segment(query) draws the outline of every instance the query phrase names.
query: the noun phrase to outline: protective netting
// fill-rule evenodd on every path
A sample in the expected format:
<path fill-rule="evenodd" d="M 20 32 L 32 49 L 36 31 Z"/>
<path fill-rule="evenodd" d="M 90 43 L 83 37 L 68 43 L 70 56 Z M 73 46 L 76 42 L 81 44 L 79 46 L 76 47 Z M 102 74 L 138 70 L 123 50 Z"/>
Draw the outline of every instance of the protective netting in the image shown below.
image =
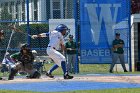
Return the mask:
<path fill-rule="evenodd" d="M 87 63 L 91 64 L 95 64 L 99 63 L 100 64 L 111 63 L 112 61 L 112 41 L 113 41 L 115 37 L 115 33 L 118 32 L 121 34 L 121 39 L 123 39 L 125 43 L 124 47 L 125 55 L 125 62 L 129 62 L 129 48 L 130 22 L 130 1 L 128 0 L 105 0 L 81 0 L 80 3 L 80 24 L 81 28 L 80 32 L 81 36 L 80 39 L 81 39 L 80 43 L 81 47 L 81 61 L 79 62 L 83 63 L 87 64 Z"/>
<path fill-rule="evenodd" d="M 50 31 L 49 30 L 49 19 L 74 19 L 74 0 L 0 0 L 0 30 L 3 30 L 4 34 L 4 38 L 0 40 L 0 62 L 2 60 L 8 45 L 9 43 L 8 52 L 13 53 L 16 51 L 19 51 L 19 48 L 21 44 L 26 43 L 30 43 L 32 48 L 33 49 L 38 51 L 38 55 L 42 55 L 46 54 L 46 48 L 49 42 L 49 38 L 42 38 L 32 39 L 28 36 L 30 35 L 37 34 Z M 14 24 L 16 28 L 22 31 L 22 33 L 20 32 L 16 32 L 12 33 L 13 30 L 9 27 L 12 26 L 14 26 Z M 11 37 L 11 41 L 10 39 Z"/>
<path fill-rule="evenodd" d="M 29 35 L 38 34 L 44 32 L 48 32 L 50 29 L 50 25 L 57 25 L 55 24 L 49 24 L 49 20 L 51 19 L 75 19 L 77 24 L 76 23 L 77 31 L 75 37 L 77 36 L 77 41 L 84 40 L 78 44 L 80 45 L 84 44 L 84 47 L 89 47 L 91 49 L 91 45 L 87 43 L 91 41 L 89 40 L 93 40 L 91 44 L 93 44 L 93 42 L 95 38 L 89 39 L 89 35 L 87 38 L 85 36 L 88 34 L 92 35 L 87 31 L 89 28 L 89 31 L 94 32 L 91 28 L 86 25 L 91 23 L 81 20 L 82 19 L 86 18 L 88 19 L 87 15 L 83 17 L 79 14 L 83 15 L 82 13 L 88 10 L 88 11 L 91 15 L 94 12 L 90 12 L 90 1 L 94 4 L 98 3 L 102 5 L 99 7 L 102 7 L 103 3 L 103 2 L 107 3 L 111 1 L 111 0 L 0 0 L 0 30 L 4 30 L 4 39 L 0 39 L 0 62 L 2 60 L 8 45 L 9 44 L 8 51 L 10 54 L 14 53 L 19 50 L 20 44 L 25 43 L 30 43 L 33 50 L 35 50 L 38 52 L 38 56 L 45 55 L 46 55 L 46 48 L 49 42 L 49 38 L 43 38 L 31 39 Z M 117 1 L 117 0 L 115 1 L 117 2 L 122 1 L 122 7 L 126 6 L 120 13 L 120 15 L 118 19 L 125 19 L 121 21 L 129 21 L 123 17 L 129 15 L 130 7 L 129 3 L 126 3 L 130 0 L 121 0 Z M 131 7 L 131 13 L 139 13 L 140 9 L 140 5 L 139 0 L 132 0 Z M 107 42 L 109 41 L 102 42 L 102 40 L 107 40 L 106 33 L 103 29 L 106 29 L 103 26 L 101 40 L 100 41 L 102 44 L 96 47 L 92 47 L 93 48 L 101 48 L 106 46 L 108 49 L 108 45 L 110 48 L 110 46 Z M 12 34 L 12 30 L 8 27 L 12 25 L 16 25 L 14 26 L 19 29 L 24 33 L 18 32 L 16 32 Z M 126 37 L 129 37 L 128 33 L 124 33 L 125 39 L 130 39 Z M 73 24 L 74 21 L 71 21 L 71 24 L 67 23 L 69 25 Z M 115 5 L 114 3 L 114 7 L 121 7 L 120 6 Z M 83 5 L 85 1 L 87 1 L 87 4 Z M 96 23 L 93 28 L 98 25 Z M 96 39 L 94 43 L 98 43 Z M 100 14 L 100 10 L 97 14 L 97 15 Z M 114 14 L 114 10 L 113 12 L 109 12 L 113 14 Z M 11 36 L 11 39 L 10 44 L 9 42 Z M 79 24 L 83 22 L 83 25 Z M 108 17 L 106 18 L 110 18 L 112 17 Z M 87 61 L 89 62 L 89 58 Z M 55 22 L 55 21 L 56 20 L 52 21 Z M 104 24 L 104 23 L 105 22 L 101 23 Z M 72 28 L 72 26 L 69 27 Z M 86 43 L 83 42 L 87 41 L 86 42 Z M 128 44 L 128 42 L 125 43 Z M 103 7 L 102 10 L 104 9 Z M 112 9 L 113 10 L 116 8 Z M 69 22 L 68 20 L 66 21 Z M 91 24 L 93 23 L 92 21 Z M 83 27 L 86 26 L 88 27 Z M 84 35 L 79 35 L 82 34 Z"/>

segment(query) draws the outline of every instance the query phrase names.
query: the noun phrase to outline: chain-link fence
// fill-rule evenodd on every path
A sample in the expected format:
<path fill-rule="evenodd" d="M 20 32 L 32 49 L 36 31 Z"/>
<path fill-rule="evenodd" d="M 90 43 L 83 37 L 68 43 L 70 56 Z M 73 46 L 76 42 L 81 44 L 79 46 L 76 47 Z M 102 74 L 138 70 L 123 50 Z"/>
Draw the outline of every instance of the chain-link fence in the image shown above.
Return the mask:
<path fill-rule="evenodd" d="M 83 43 L 85 41 L 83 40 L 88 40 L 85 45 L 91 47 L 88 43 L 91 39 L 85 38 L 86 35 L 89 34 L 91 35 L 96 33 L 93 33 L 91 28 L 89 27 L 83 27 L 90 22 L 85 22 L 80 19 L 80 14 L 83 15 L 81 11 L 85 12 L 89 7 L 87 5 L 88 3 L 90 7 L 89 1 L 90 2 L 95 3 L 101 2 L 101 5 L 103 0 L 0 0 L 0 31 L 4 33 L 4 35 L 0 33 L 0 62 L 1 62 L 7 49 L 10 54 L 14 53 L 18 51 L 21 44 L 25 43 L 29 43 L 31 45 L 32 49 L 37 51 L 38 55 L 38 56 L 47 55 L 46 53 L 46 49 L 48 45 L 49 41 L 49 38 L 43 38 L 31 39 L 29 35 L 37 34 L 47 32 L 53 29 L 49 27 L 52 26 L 54 30 L 55 28 L 56 23 L 60 23 L 63 19 L 65 24 L 69 26 L 68 27 L 72 28 L 73 33 L 71 34 L 75 35 L 75 38 L 78 43 L 76 44 L 83 45 L 79 43 Z M 132 14 L 137 13 L 139 13 L 140 9 L 139 7 L 140 5 L 138 1 L 140 0 L 132 0 L 131 9 Z M 125 12 L 128 16 L 129 11 L 129 5 L 124 2 L 128 0 L 123 0 L 121 1 L 125 3 L 121 5 L 124 6 L 128 5 L 128 7 L 127 7 L 121 11 L 121 12 L 119 17 L 120 19 Z M 11 33 L 13 32 L 10 26 L 14 26 L 15 24 L 15 27 L 21 30 L 23 32 L 17 32 Z M 106 40 L 106 34 L 104 31 L 100 33 L 102 33 L 102 37 L 100 38 L 105 38 L 102 40 Z M 89 8 L 88 12 L 91 16 L 95 15 L 96 11 L 94 14 L 92 9 L 91 8 L 92 13 L 91 13 Z M 104 42 L 105 44 L 102 43 L 103 47 L 109 47 L 111 46 L 107 44 L 109 43 Z M 73 19 L 76 21 L 71 21 L 67 20 L 67 23 L 64 19 Z M 50 19 L 56 19 L 50 25 Z M 87 4 L 80 7 L 85 1 L 87 1 Z M 100 11 L 96 14 L 99 18 Z M 88 28 L 92 34 L 88 33 L 87 32 Z M 94 37 L 92 37 L 92 41 L 90 42 L 94 42 Z M 110 14 L 116 13 L 114 12 L 110 12 Z M 97 23 L 92 27 L 94 28 L 97 24 Z M 98 46 L 94 48 L 100 48 L 100 46 Z M 56 22 L 58 18 L 59 22 Z M 79 25 L 82 23 L 83 21 L 83 25 Z M 94 23 L 92 21 L 90 25 Z M 83 41 L 80 42 L 80 38 Z M 111 15 L 109 18 L 114 15 Z M 95 40 L 96 43 L 98 41 L 96 40 Z M 118 1 L 116 0 L 116 2 L 120 2 Z M 83 17 L 83 19 L 85 18 L 87 17 Z M 89 62 L 89 58 L 87 61 Z M 114 8 L 115 9 L 110 9 L 112 10 L 116 9 Z M 104 8 L 101 9 L 104 10 Z M 96 32 L 98 32 L 97 29 Z M 113 6 L 116 7 L 118 6 Z M 72 24 L 75 23 L 77 24 Z M 81 34 L 84 33 L 83 35 Z"/>
<path fill-rule="evenodd" d="M 38 33 L 48 32 L 49 30 L 49 19 L 74 19 L 74 2 L 77 0 L 0 0 L 0 30 L 4 32 L 4 36 L 2 37 L 5 37 L 0 40 L 0 52 L 1 58 L 0 56 L 0 61 L 2 60 L 6 50 L 8 47 L 8 52 L 12 53 L 16 51 L 19 51 L 20 44 L 25 43 L 30 43 L 32 48 L 38 51 L 40 56 L 47 52 L 45 50 L 48 44 L 49 40 L 49 38 L 42 38 L 32 39 L 27 35 L 40 34 Z M 21 30 L 23 32 L 16 32 L 12 33 L 12 28 L 11 30 L 10 26 L 15 25 L 15 27 Z"/>

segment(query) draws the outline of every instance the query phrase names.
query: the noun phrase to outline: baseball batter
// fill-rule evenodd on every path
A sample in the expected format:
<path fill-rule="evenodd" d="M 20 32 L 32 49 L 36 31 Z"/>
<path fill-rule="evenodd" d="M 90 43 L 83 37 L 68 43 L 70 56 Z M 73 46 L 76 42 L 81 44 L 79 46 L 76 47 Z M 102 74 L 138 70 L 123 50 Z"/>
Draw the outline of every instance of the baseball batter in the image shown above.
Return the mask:
<path fill-rule="evenodd" d="M 60 48 L 58 47 L 61 46 L 62 50 L 65 50 L 64 41 L 63 36 L 65 36 L 67 34 L 68 28 L 66 25 L 62 24 L 61 24 L 57 26 L 56 29 L 48 33 L 42 33 L 38 35 L 32 35 L 32 37 L 33 39 L 39 37 L 48 37 L 49 35 L 49 39 L 50 41 L 47 48 L 47 53 L 49 56 L 49 57 L 53 59 L 56 64 L 54 64 L 51 68 L 46 74 L 48 77 L 53 78 L 54 76 L 53 77 L 52 72 L 58 68 L 59 67 L 61 67 L 63 71 L 64 77 L 64 79 L 72 79 L 73 77 L 74 76 L 70 76 L 66 70 L 66 60 L 65 56 L 58 51 L 56 51 Z"/>

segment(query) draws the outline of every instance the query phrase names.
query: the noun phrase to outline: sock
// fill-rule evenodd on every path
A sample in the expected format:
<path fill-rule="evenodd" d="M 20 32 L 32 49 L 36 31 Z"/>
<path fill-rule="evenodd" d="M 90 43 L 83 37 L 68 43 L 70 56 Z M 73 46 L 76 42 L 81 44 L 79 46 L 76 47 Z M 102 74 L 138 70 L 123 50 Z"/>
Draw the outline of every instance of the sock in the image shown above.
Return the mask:
<path fill-rule="evenodd" d="M 67 74 L 66 65 L 65 61 L 62 61 L 61 64 L 62 69 L 65 76 Z"/>
<path fill-rule="evenodd" d="M 57 64 L 54 64 L 48 72 L 50 74 L 51 73 L 59 67 Z"/>

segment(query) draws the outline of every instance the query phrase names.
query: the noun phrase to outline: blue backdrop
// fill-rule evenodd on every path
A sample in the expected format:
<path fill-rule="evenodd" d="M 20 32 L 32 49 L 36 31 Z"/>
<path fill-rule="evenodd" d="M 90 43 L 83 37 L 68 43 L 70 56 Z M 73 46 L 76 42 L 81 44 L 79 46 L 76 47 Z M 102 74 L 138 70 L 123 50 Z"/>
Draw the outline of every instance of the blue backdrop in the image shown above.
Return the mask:
<path fill-rule="evenodd" d="M 118 32 L 121 34 L 121 39 L 123 39 L 125 43 L 125 48 L 124 46 L 125 54 L 125 62 L 128 62 L 129 60 L 129 45 L 130 21 L 130 0 L 80 0 L 80 12 L 81 30 L 81 46 L 80 50 L 81 54 L 81 63 L 88 63 L 86 64 L 95 63 L 111 63 L 112 61 L 111 55 L 112 42 L 115 37 L 115 33 Z"/>

